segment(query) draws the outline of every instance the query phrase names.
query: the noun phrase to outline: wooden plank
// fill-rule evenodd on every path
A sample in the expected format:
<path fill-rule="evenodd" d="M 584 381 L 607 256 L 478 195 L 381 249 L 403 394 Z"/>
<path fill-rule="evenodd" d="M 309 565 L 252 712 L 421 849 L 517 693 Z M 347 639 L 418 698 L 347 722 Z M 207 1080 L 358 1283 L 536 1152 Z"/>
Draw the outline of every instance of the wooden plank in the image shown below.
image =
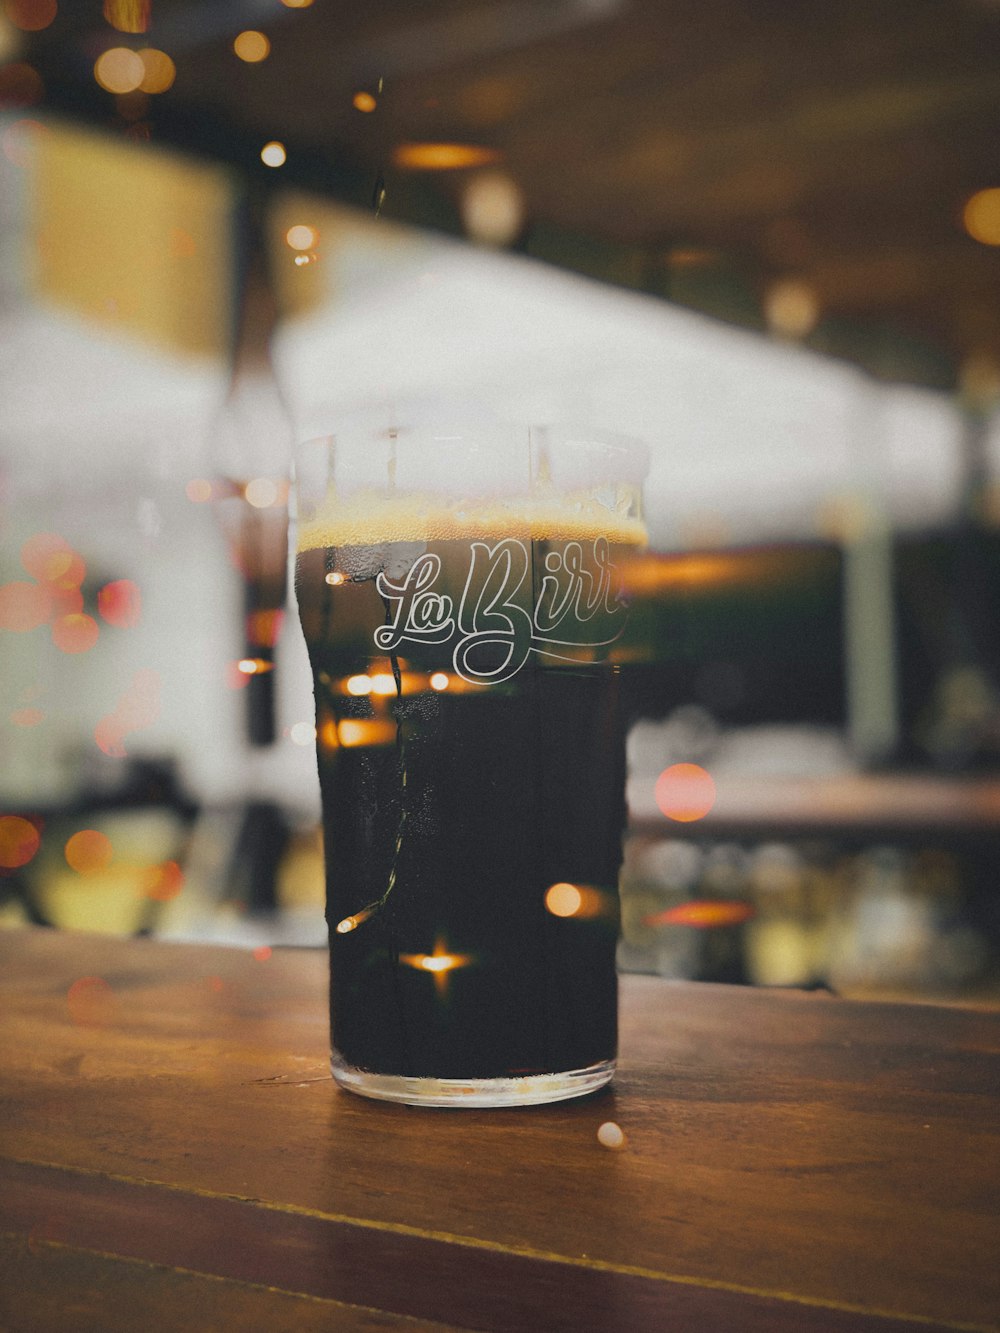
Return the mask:
<path fill-rule="evenodd" d="M 27 1258 L 12 1273 L 16 1291 L 40 1246 L 57 1244 L 261 1286 L 475 1329 L 500 1330 L 537 1327 L 569 1333 L 582 1328 L 697 1328 L 707 1333 L 727 1333 L 735 1327 L 754 1333 L 770 1330 L 837 1331 L 869 1327 L 881 1333 L 905 1333 L 928 1324 L 734 1289 L 679 1281 L 550 1256 L 520 1254 L 495 1245 L 462 1243 L 396 1227 L 361 1225 L 299 1210 L 271 1208 L 254 1201 L 223 1198 L 47 1167 L 0 1162 L 0 1231 L 26 1237 Z"/>
<path fill-rule="evenodd" d="M 456 1326 L 437 1324 L 274 1289 L 255 1283 L 240 1283 L 144 1262 L 76 1249 L 36 1237 L 29 1243 L 21 1236 L 0 1236 L 0 1327 L 21 1333 L 134 1333 L 138 1328 L 169 1329 L 171 1333 L 204 1333 L 208 1330 L 237 1329 L 244 1333 L 262 1329 L 269 1333 L 369 1333 L 373 1330 L 401 1330 L 405 1333 L 445 1333 Z"/>
<path fill-rule="evenodd" d="M 349 1229 L 404 1228 L 421 1242 L 483 1249 L 506 1285 L 514 1263 L 556 1264 L 562 1285 L 575 1286 L 585 1265 L 610 1273 L 605 1290 L 661 1293 L 699 1284 L 787 1313 L 795 1300 L 828 1312 L 845 1308 L 958 1328 L 994 1328 L 998 1311 L 1000 1016 L 964 1010 L 848 1003 L 825 997 L 623 978 L 622 1068 L 614 1091 L 591 1099 L 515 1112 L 433 1112 L 366 1102 L 334 1089 L 326 1068 L 325 959 L 319 952 L 277 951 L 264 962 L 237 951 L 20 931 L 0 938 L 0 1037 L 6 1054 L 0 1082 L 0 1149 L 8 1158 L 122 1178 L 131 1190 L 159 1184 L 192 1196 L 232 1196 Z M 110 988 L 90 1014 L 67 1004 L 68 988 L 86 975 L 103 977 Z M 629 1136 L 625 1150 L 611 1153 L 597 1145 L 596 1129 L 612 1118 Z"/>

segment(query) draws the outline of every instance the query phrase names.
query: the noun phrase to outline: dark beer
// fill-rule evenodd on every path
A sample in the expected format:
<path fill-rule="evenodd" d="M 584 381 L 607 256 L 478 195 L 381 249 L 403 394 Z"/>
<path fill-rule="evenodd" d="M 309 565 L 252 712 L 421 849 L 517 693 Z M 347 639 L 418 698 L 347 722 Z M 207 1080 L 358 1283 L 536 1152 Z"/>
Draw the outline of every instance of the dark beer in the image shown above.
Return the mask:
<path fill-rule="evenodd" d="M 624 747 L 613 651 L 625 621 L 614 548 L 602 531 L 538 531 L 536 522 L 516 532 L 478 529 L 443 540 L 313 545 L 300 535 L 296 587 L 314 677 L 331 948 L 331 1017 L 335 1072 L 341 1081 L 371 1095 L 486 1104 L 572 1096 L 610 1079 L 616 1055 L 618 879 L 624 818 Z"/>

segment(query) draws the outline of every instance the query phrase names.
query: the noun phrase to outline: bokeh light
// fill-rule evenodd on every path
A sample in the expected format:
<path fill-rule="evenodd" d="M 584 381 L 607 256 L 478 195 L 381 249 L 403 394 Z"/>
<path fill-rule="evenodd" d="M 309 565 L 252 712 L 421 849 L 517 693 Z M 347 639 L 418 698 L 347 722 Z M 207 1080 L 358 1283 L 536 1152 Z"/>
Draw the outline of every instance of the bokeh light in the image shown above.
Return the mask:
<path fill-rule="evenodd" d="M 312 745 L 316 738 L 316 728 L 312 723 L 299 722 L 292 725 L 289 732 L 290 738 L 294 744 L 303 747 Z"/>
<path fill-rule="evenodd" d="M 174 83 L 176 76 L 176 66 L 171 57 L 161 50 L 154 48 L 145 48 L 137 52 L 145 70 L 138 88 L 143 92 L 149 94 L 159 94 L 167 91 Z"/>
<path fill-rule="evenodd" d="M 359 111 L 365 113 L 371 113 L 377 108 L 377 100 L 370 92 L 362 90 L 354 94 L 352 101 L 353 106 Z"/>
<path fill-rule="evenodd" d="M 284 620 L 284 609 L 263 609 L 250 612 L 246 618 L 246 625 L 248 641 L 260 645 L 272 647 L 277 643 Z"/>
<path fill-rule="evenodd" d="M 508 174 L 498 171 L 476 173 L 465 185 L 460 199 L 460 212 L 465 230 L 472 239 L 486 245 L 505 246 L 512 244 L 521 232 L 524 223 L 525 209 L 524 197 L 517 183 Z"/>
<path fill-rule="evenodd" d="M 160 902 L 171 901 L 181 893 L 184 883 L 184 874 L 177 861 L 169 860 L 160 864 L 149 867 L 143 876 L 142 887 L 142 894 L 151 900 Z"/>
<path fill-rule="evenodd" d="M 138 90 L 146 75 L 145 65 L 137 52 L 125 47 L 114 47 L 104 52 L 96 61 L 94 67 L 94 76 L 99 85 L 106 91 L 115 94 L 122 94 Z"/>
<path fill-rule="evenodd" d="M 88 976 L 77 979 L 67 990 L 67 1007 L 71 1021 L 77 1025 L 98 1027 L 106 1025 L 113 1020 L 117 1006 L 115 995 L 109 983 L 101 977 Z"/>
<path fill-rule="evenodd" d="M 13 581 L 0 586 L 0 629 L 16 632 L 25 632 L 35 629 L 46 621 L 51 613 L 52 598 L 48 589 L 41 585 L 24 581 Z"/>
<path fill-rule="evenodd" d="M 85 565 L 81 558 L 64 538 L 54 533 L 43 532 L 36 534 L 23 543 L 20 552 L 21 564 L 30 575 L 41 582 L 52 583 L 64 588 L 78 587 L 85 575 Z"/>
<path fill-rule="evenodd" d="M 40 845 L 40 832 L 30 820 L 14 815 L 2 815 L 0 819 L 0 867 L 7 869 L 15 869 L 27 864 L 35 855 Z"/>
<path fill-rule="evenodd" d="M 561 881 L 550 886 L 546 892 L 544 902 L 546 909 L 551 915 L 561 918 L 593 919 L 600 917 L 614 918 L 619 910 L 615 894 L 594 886 Z"/>
<path fill-rule="evenodd" d="M 130 628 L 138 624 L 141 614 L 141 594 L 137 585 L 131 580 L 123 579 L 109 582 L 100 589 L 97 596 L 99 614 L 109 624 L 118 628 Z"/>
<path fill-rule="evenodd" d="M 277 504 L 279 497 L 279 490 L 277 484 L 269 477 L 257 477 L 248 482 L 244 490 L 245 499 L 253 508 L 267 508 Z"/>
<path fill-rule="evenodd" d="M 576 915 L 579 911 L 583 901 L 583 895 L 578 887 L 568 882 L 560 882 L 550 886 L 545 895 L 545 907 L 553 915 L 560 917 L 570 917 Z"/>
<path fill-rule="evenodd" d="M 797 279 L 782 279 L 772 284 L 767 290 L 764 297 L 764 314 L 770 330 L 780 336 L 790 338 L 804 338 L 814 329 L 820 317 L 820 302 L 815 289 L 809 284 Z"/>
<path fill-rule="evenodd" d="M 186 497 L 193 503 L 204 503 L 211 500 L 213 491 L 212 484 L 208 479 L 197 478 L 189 481 L 185 487 Z"/>
<path fill-rule="evenodd" d="M 245 689 L 248 685 L 251 677 L 240 670 L 238 662 L 230 661 L 225 665 L 224 674 L 225 682 L 228 688 L 235 691 Z"/>
<path fill-rule="evenodd" d="M 271 49 L 270 41 L 265 34 L 257 30 L 245 30 L 237 35 L 233 42 L 233 49 L 238 58 L 247 63 L 259 63 L 267 58 Z"/>
<path fill-rule="evenodd" d="M 350 676 L 346 682 L 346 689 L 349 694 L 356 697 L 364 696 L 372 693 L 372 682 L 371 677 L 365 674 Z"/>
<path fill-rule="evenodd" d="M 262 962 L 266 961 L 270 959 L 273 951 L 271 946 L 266 945 L 256 946 L 252 951 L 252 955 L 255 960 Z"/>
<path fill-rule="evenodd" d="M 972 195 L 967 201 L 963 210 L 963 222 L 968 235 L 983 244 L 994 246 L 1000 245 L 1000 186 L 981 190 Z"/>
<path fill-rule="evenodd" d="M 139 34 L 148 31 L 151 14 L 151 0 L 104 0 L 103 15 L 107 22 L 118 31 L 131 34 Z"/>
<path fill-rule="evenodd" d="M 413 170 L 453 170 L 492 165 L 498 162 L 502 156 L 498 150 L 480 145 L 445 142 L 409 142 L 398 145 L 393 151 L 393 162 L 400 167 Z"/>
<path fill-rule="evenodd" d="M 302 9 L 310 7 L 314 0 L 281 0 L 282 4 L 289 8 L 296 9 Z"/>
<path fill-rule="evenodd" d="M 341 571 L 331 571 L 325 575 L 325 582 L 331 586 L 338 586 L 343 585 L 346 581 L 346 577 Z"/>
<path fill-rule="evenodd" d="M 396 727 L 394 721 L 379 719 L 345 719 L 336 724 L 336 743 L 345 748 L 357 748 L 387 746 L 396 743 Z"/>
<path fill-rule="evenodd" d="M 316 228 L 307 224 L 295 224 L 287 230 L 285 239 L 289 247 L 298 251 L 309 250 L 317 244 L 319 237 Z"/>
<path fill-rule="evenodd" d="M 430 686 L 434 691 L 439 692 L 446 690 L 449 685 L 449 678 L 445 672 L 435 672 L 430 676 L 429 681 Z"/>
<path fill-rule="evenodd" d="M 705 769 L 694 763 L 677 763 L 666 768 L 657 779 L 654 793 L 657 806 L 666 817 L 679 822 L 692 822 L 702 818 L 712 809 L 716 798 L 716 789 L 714 781 Z"/>
<path fill-rule="evenodd" d="M 58 8 L 57 0 L 4 0 L 4 14 L 14 26 L 24 31 L 41 31 L 50 25 L 56 17 Z"/>
<path fill-rule="evenodd" d="M 743 900 L 719 900 L 707 899 L 686 902 L 642 918 L 645 926 L 678 925 L 704 929 L 740 925 L 755 915 L 753 905 Z"/>
<path fill-rule="evenodd" d="M 41 585 L 44 591 L 50 595 L 51 600 L 50 619 L 83 612 L 84 606 L 84 599 L 80 587 L 62 588 L 55 585 Z"/>
<path fill-rule="evenodd" d="M 64 850 L 65 859 L 72 869 L 83 875 L 91 874 L 106 868 L 113 861 L 114 851 L 110 839 L 98 830 L 86 829 L 77 832 L 67 840 Z"/>
<path fill-rule="evenodd" d="M 396 686 L 395 679 L 391 673 L 387 672 L 381 672 L 371 675 L 371 689 L 372 693 L 382 696 L 388 696 L 396 693 Z"/>
<path fill-rule="evenodd" d="M 269 167 L 277 168 L 285 164 L 287 157 L 285 146 L 279 141 L 270 141 L 262 147 L 260 155 L 262 162 Z"/>
<path fill-rule="evenodd" d="M 51 627 L 52 641 L 59 650 L 70 655 L 79 654 L 90 650 L 97 642 L 99 635 L 99 627 L 97 621 L 85 613 L 79 612 L 61 616 L 54 620 Z"/>
<path fill-rule="evenodd" d="M 9 716 L 11 724 L 21 728 L 28 729 L 41 724 L 45 719 L 45 713 L 36 707 L 27 706 L 13 710 Z"/>
<path fill-rule="evenodd" d="M 22 62 L 16 62 L 0 67 L 0 108 L 5 109 L 26 107 L 38 103 L 44 96 L 44 84 L 40 75 L 32 66 Z"/>

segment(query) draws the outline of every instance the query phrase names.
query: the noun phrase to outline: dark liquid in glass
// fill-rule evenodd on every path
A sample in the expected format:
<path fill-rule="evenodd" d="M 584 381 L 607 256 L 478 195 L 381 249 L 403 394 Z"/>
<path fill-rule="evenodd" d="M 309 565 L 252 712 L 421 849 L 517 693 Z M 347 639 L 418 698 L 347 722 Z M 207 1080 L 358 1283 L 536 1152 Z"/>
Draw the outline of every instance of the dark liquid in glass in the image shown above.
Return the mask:
<path fill-rule="evenodd" d="M 458 610 L 470 565 L 469 541 L 423 545 L 313 549 L 298 556 L 297 590 L 316 694 L 331 952 L 331 1018 L 334 1050 L 347 1065 L 374 1073 L 449 1079 L 507 1078 L 582 1069 L 615 1058 L 617 1015 L 615 954 L 618 926 L 617 884 L 624 819 L 624 748 L 615 668 L 589 649 L 560 648 L 561 660 L 531 650 L 518 670 L 496 685 L 465 679 L 454 669 L 461 628 Z M 377 572 L 388 570 L 401 586 L 415 549 L 438 558 L 431 603 L 413 612 L 417 635 L 380 652 L 374 633 L 402 615 L 400 604 L 380 592 Z M 498 612 L 514 616 L 518 599 L 530 614 L 552 543 L 523 543 L 530 550 L 531 576 Z M 486 642 L 467 659 L 484 676 L 501 663 L 506 648 Z M 592 640 L 601 638 L 602 610 L 585 627 Z M 448 609 L 450 597 L 455 632 L 436 625 Z"/>

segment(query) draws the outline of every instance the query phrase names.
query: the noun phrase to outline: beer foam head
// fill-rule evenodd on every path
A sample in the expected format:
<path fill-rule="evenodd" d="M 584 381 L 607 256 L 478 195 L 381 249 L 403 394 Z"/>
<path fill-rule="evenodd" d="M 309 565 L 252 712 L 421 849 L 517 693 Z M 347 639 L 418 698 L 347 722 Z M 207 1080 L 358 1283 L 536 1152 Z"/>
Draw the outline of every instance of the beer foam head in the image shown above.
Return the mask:
<path fill-rule="evenodd" d="M 538 540 L 564 540 L 603 536 L 614 542 L 637 545 L 647 541 L 640 511 L 640 490 L 649 457 L 643 445 L 626 437 L 562 427 L 527 428 L 480 415 L 457 423 L 415 410 L 388 424 L 383 416 L 349 420 L 335 435 L 310 442 L 297 452 L 297 548 L 514 536 Z"/>

